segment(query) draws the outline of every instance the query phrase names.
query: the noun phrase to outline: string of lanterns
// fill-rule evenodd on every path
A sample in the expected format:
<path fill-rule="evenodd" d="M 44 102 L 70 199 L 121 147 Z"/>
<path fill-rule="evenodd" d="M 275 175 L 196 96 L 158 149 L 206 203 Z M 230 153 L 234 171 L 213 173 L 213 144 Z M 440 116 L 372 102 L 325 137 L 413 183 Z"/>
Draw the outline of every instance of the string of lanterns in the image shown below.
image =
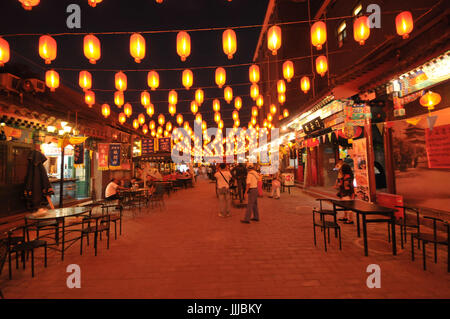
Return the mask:
<path fill-rule="evenodd" d="M 55 39 L 48 35 L 42 35 L 39 40 L 39 54 L 46 64 L 50 64 L 57 57 L 57 45 Z M 91 64 L 95 64 L 101 57 L 101 50 L 100 41 L 93 33 L 84 36 L 84 54 Z M 146 57 L 146 43 L 144 37 L 138 33 L 133 33 L 130 37 L 130 54 L 137 64 Z M 395 20 L 397 34 L 406 39 L 413 30 L 413 20 L 410 11 L 404 11 L 397 15 Z M 260 79 L 259 68 L 256 64 L 249 67 L 249 79 L 252 84 L 250 90 L 250 95 L 259 108 L 264 104 L 263 98 L 259 93 L 258 83 Z M 354 39 L 362 46 L 370 35 L 370 29 L 368 17 L 362 16 L 354 21 Z M 85 102 L 90 108 L 95 102 L 95 95 L 92 89 L 92 75 L 87 71 L 81 71 L 79 75 L 79 84 L 85 93 Z M 324 21 L 316 21 L 311 28 L 311 43 L 320 51 L 327 38 L 326 25 Z M 237 50 L 236 32 L 231 29 L 227 29 L 223 32 L 222 39 L 223 52 L 227 55 L 228 59 L 232 59 Z M 182 61 L 186 61 L 191 52 L 191 42 L 189 34 L 184 30 L 177 33 L 177 53 Z M 281 27 L 274 25 L 267 31 L 267 47 L 275 56 L 280 48 L 282 43 Z M 115 74 L 115 81 L 116 91 L 114 95 L 114 102 L 120 108 L 124 103 L 123 93 L 127 88 L 127 79 L 125 74 L 121 71 Z M 59 74 L 54 70 L 47 70 L 45 77 L 46 84 L 52 92 L 59 87 Z M 9 43 L 0 36 L 0 67 L 9 61 L 10 57 Z M 328 61 L 326 55 L 321 55 L 316 58 L 316 72 L 323 77 L 328 72 Z M 202 104 L 204 99 L 204 92 L 198 88 L 195 93 L 195 100 L 191 102 L 191 110 L 194 115 L 198 112 L 198 106 Z M 294 75 L 294 66 L 292 61 L 288 60 L 283 63 L 283 78 L 290 82 Z M 218 87 L 222 88 L 226 82 L 226 70 L 222 67 L 217 67 L 215 73 L 215 81 Z M 147 79 L 148 85 L 154 92 L 159 86 L 159 74 L 155 71 L 149 71 Z M 145 91 L 141 93 L 141 104 L 147 108 L 147 112 L 151 117 L 154 113 L 149 93 Z M 188 90 L 193 86 L 193 74 L 191 70 L 185 69 L 182 74 L 182 84 Z M 278 80 L 277 84 L 278 100 L 281 105 L 285 102 L 286 85 L 284 80 Z M 170 90 L 169 95 L 169 112 L 172 116 L 176 113 L 177 95 L 176 90 Z M 219 127 L 223 129 L 223 122 L 220 117 L 220 101 L 216 98 L 213 102 L 214 118 Z M 122 125 L 132 114 L 132 104 L 126 103 L 123 110 L 119 115 L 119 121 Z M 242 101 L 240 97 L 235 100 L 235 110 L 232 115 L 236 127 L 240 125 L 238 111 L 242 106 Z M 270 128 L 273 116 L 277 113 L 276 105 L 271 105 L 269 114 L 263 125 Z M 306 94 L 311 86 L 308 76 L 303 76 L 300 81 L 300 88 Z M 233 92 L 231 86 L 226 86 L 224 90 L 224 99 L 229 105 L 233 99 Z M 19 0 L 26 9 L 30 9 L 38 4 L 40 0 Z M 133 123 L 134 128 L 145 123 L 145 116 L 141 113 Z M 110 108 L 108 104 L 102 104 L 101 111 L 103 116 L 108 117 L 110 113 Z M 253 107 L 251 124 L 255 126 L 255 121 L 258 114 L 257 108 Z M 162 126 L 165 122 L 164 115 L 160 114 L 157 122 Z M 89 4 L 94 7 L 103 0 L 88 0 Z M 283 112 L 283 116 L 287 117 L 289 113 L 286 108 Z M 196 120 L 201 121 L 201 114 L 197 113 Z M 182 122 L 177 115 L 177 123 Z M 167 124 L 167 128 L 172 126 Z"/>

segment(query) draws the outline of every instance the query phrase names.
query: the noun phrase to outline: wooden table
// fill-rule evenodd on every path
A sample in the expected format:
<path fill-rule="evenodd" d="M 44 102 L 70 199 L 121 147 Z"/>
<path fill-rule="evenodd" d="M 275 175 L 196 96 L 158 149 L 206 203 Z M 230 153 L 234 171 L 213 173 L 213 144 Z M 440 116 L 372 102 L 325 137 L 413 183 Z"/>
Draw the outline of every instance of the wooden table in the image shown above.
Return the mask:
<path fill-rule="evenodd" d="M 389 208 L 366 202 L 358 200 L 330 200 L 333 204 L 333 208 L 335 212 L 345 210 L 347 210 L 355 212 L 357 216 L 357 233 L 359 238 L 360 236 L 359 214 L 362 216 L 363 235 L 364 241 L 364 250 L 365 256 L 368 256 L 367 229 L 367 223 L 379 223 L 384 222 L 391 223 L 392 239 L 392 247 L 393 255 L 397 254 L 396 244 L 395 229 L 395 209 Z M 372 218 L 368 219 L 367 217 L 373 215 L 380 215 L 389 217 L 390 218 L 374 219 Z M 337 207 L 342 207 L 339 209 L 335 208 Z"/>
<path fill-rule="evenodd" d="M 38 221 L 51 220 L 56 219 L 62 226 L 61 231 L 62 229 L 62 238 L 61 245 L 62 243 L 61 253 L 61 257 L 64 261 L 65 243 L 65 219 L 68 217 L 75 217 L 91 211 L 93 207 L 86 207 L 80 206 L 78 207 L 71 207 L 54 209 L 50 210 L 40 213 L 36 213 L 25 216 L 26 221 L 29 220 Z M 71 241 L 75 242 L 78 238 Z M 68 249 L 71 245 L 67 247 Z"/>

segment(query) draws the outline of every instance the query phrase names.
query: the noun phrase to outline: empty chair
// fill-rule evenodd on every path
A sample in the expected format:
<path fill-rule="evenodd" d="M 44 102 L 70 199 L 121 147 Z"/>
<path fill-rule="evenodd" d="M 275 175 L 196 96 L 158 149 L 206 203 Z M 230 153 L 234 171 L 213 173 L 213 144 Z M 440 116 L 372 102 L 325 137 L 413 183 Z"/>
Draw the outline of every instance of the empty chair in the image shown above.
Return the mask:
<path fill-rule="evenodd" d="M 415 208 L 404 206 L 395 206 L 395 208 L 403 209 L 403 217 L 396 219 L 395 224 L 399 226 L 400 230 L 401 248 L 403 249 L 404 245 L 407 241 L 407 232 L 408 228 L 415 229 L 417 234 L 420 230 L 420 221 L 419 210 Z M 388 239 L 390 243 L 390 225 L 388 224 Z M 420 241 L 418 241 L 418 248 L 420 248 Z M 416 216 L 411 216 L 413 214 Z M 408 213 L 411 212 L 411 214 Z"/>
<path fill-rule="evenodd" d="M 89 246 L 89 234 L 94 233 L 94 242 L 95 256 L 97 256 L 98 238 L 102 232 L 106 232 L 107 238 L 107 249 L 109 249 L 110 229 L 110 216 L 107 214 L 103 215 L 103 214 L 91 214 L 84 217 L 82 223 L 80 243 L 80 255 L 82 254 L 83 248 L 83 239 L 86 235 L 87 239 L 87 243 Z"/>
<path fill-rule="evenodd" d="M 122 222 L 123 212 L 123 208 L 120 204 L 118 205 L 103 205 L 102 208 L 102 214 L 105 215 L 109 215 L 109 219 L 111 223 L 114 223 L 115 228 L 114 226 L 115 239 L 117 239 L 117 222 L 121 223 L 120 224 L 119 229 L 119 234 L 122 235 Z"/>
<path fill-rule="evenodd" d="M 316 245 L 316 227 L 320 227 L 323 232 L 324 241 L 324 245 L 325 253 L 327 250 L 327 233 L 328 235 L 328 243 L 330 243 L 330 235 L 329 230 L 331 229 L 335 229 L 339 236 L 339 247 L 340 251 L 342 249 L 341 240 L 341 231 L 340 227 L 338 223 L 334 221 L 327 221 L 326 219 L 328 215 L 319 211 L 320 210 L 313 209 L 313 221 L 314 243 L 315 247 Z M 318 214 L 319 216 L 319 220 L 316 220 L 316 215 Z"/>
<path fill-rule="evenodd" d="M 450 259 L 449 238 L 450 236 L 449 225 L 447 222 L 437 218 L 432 217 L 424 216 L 424 219 L 428 219 L 432 220 L 433 224 L 433 233 L 431 234 L 422 232 L 419 226 L 417 233 L 411 233 L 411 254 L 413 262 L 414 260 L 414 240 L 415 238 L 418 242 L 422 241 L 423 261 L 423 267 L 426 271 L 426 244 L 430 243 L 434 244 L 434 259 L 437 264 L 437 246 L 442 245 L 447 246 L 447 271 L 450 272 Z M 439 223 L 445 231 L 441 231 L 438 233 L 437 227 Z"/>

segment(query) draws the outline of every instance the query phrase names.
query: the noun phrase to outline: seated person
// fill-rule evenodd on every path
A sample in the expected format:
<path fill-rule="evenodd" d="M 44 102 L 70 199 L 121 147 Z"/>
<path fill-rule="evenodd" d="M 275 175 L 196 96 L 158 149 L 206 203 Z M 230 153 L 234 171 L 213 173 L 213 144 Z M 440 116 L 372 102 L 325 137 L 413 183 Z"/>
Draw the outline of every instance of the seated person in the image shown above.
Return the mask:
<path fill-rule="evenodd" d="M 123 179 L 122 179 L 121 183 L 124 188 L 131 188 L 132 184 L 131 181 L 125 178 Z"/>
<path fill-rule="evenodd" d="M 119 186 L 120 181 L 116 178 L 113 178 L 107 186 L 105 192 L 105 199 L 110 200 L 118 199 L 118 196 L 117 191 L 121 189 L 126 189 L 125 187 Z"/>

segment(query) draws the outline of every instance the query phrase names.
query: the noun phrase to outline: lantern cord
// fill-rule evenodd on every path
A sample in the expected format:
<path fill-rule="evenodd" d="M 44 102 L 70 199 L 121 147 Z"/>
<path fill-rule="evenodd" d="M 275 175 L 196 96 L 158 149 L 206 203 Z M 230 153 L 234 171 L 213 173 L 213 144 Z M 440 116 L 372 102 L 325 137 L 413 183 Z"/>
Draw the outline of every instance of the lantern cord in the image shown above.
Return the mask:
<path fill-rule="evenodd" d="M 199 28 L 187 29 L 154 30 L 132 31 L 117 31 L 95 32 L 74 32 L 52 33 L 26 33 L 4 34 L 0 35 L 0 37 L 11 37 L 34 36 L 48 35 L 53 37 L 62 36 L 78 36 L 91 34 L 98 35 L 127 35 L 135 33 L 146 34 L 178 33 L 182 31 L 187 32 L 195 32 L 218 31 L 229 29 L 243 29 L 260 28 L 265 25 L 260 24 L 248 25 L 228 27 Z M 275 25 L 280 26 L 285 25 L 308 24 L 311 22 L 320 21 L 328 21 L 355 18 L 348 14 L 347 16 L 331 17 L 325 19 L 305 20 L 300 20 L 276 23 Z M 391 11 L 382 12 L 382 15 L 392 15 L 400 13 L 405 10 L 395 10 Z M 416 9 L 409 9 L 413 11 L 427 11 L 433 8 L 418 8 Z"/>
<path fill-rule="evenodd" d="M 219 67 L 230 68 L 250 66 L 254 64 L 261 64 L 259 65 L 274 63 L 284 62 L 290 60 L 294 60 L 294 61 L 307 59 L 315 57 L 321 55 L 318 53 L 304 56 L 290 57 L 290 58 L 274 60 L 270 61 L 265 61 L 258 63 L 247 63 L 226 65 L 206 66 L 193 67 L 185 68 L 172 68 L 138 69 L 97 69 L 76 68 L 56 67 L 51 69 L 58 71 L 74 71 L 105 72 L 120 72 L 118 71 L 127 72 L 138 72 L 161 71 L 182 71 L 188 69 L 192 70 L 211 69 L 215 69 Z M 349 52 L 354 51 L 351 49 L 343 49 L 329 52 L 329 54 L 337 54 Z M 368 47 L 372 47 L 375 45 L 367 46 Z"/>

